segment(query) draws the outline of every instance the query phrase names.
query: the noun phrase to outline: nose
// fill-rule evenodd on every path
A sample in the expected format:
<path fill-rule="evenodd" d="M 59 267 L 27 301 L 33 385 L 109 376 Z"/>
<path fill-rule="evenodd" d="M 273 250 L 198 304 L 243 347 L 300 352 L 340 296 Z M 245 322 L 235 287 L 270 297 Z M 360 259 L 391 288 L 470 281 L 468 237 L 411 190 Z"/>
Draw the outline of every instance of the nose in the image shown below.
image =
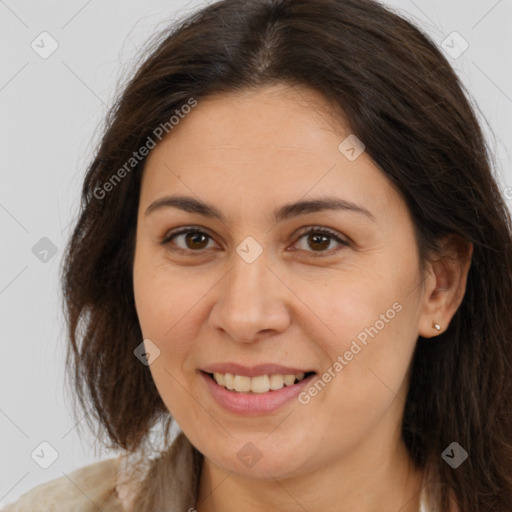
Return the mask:
<path fill-rule="evenodd" d="M 235 341 L 241 343 L 250 343 L 273 336 L 286 330 L 290 323 L 290 314 L 288 306 L 291 292 L 278 277 L 278 272 L 269 266 L 264 252 L 250 264 L 236 254 L 233 258 L 233 266 L 226 276 L 217 285 L 216 290 L 218 294 L 210 313 L 210 325 L 215 329 L 221 331 Z"/>

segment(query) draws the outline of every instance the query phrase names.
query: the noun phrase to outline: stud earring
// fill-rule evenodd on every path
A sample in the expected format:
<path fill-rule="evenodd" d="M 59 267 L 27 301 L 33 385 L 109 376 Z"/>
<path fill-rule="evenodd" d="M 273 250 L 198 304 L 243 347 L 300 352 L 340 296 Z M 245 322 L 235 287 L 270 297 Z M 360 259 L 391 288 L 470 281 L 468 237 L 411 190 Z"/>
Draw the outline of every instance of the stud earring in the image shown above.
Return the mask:
<path fill-rule="evenodd" d="M 441 329 L 441 327 L 437 322 L 433 321 L 432 326 L 432 327 L 438 331 L 442 330 Z"/>

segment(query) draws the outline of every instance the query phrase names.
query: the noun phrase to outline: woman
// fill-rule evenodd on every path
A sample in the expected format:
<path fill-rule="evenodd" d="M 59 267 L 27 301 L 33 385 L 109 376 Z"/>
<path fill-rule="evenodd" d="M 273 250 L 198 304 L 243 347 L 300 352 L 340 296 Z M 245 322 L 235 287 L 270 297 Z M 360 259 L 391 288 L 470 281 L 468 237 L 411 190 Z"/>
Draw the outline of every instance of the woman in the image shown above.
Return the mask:
<path fill-rule="evenodd" d="M 175 28 L 154 49 L 127 86 L 111 114 L 99 149 L 84 181 L 82 212 L 71 239 L 62 273 L 71 338 L 69 359 L 81 405 L 92 410 L 111 447 L 124 449 L 124 456 L 91 465 L 30 491 L 8 510 L 42 510 L 209 511 L 315 510 L 489 512 L 510 510 L 512 499 L 512 340 L 512 221 L 493 177 L 481 129 L 453 70 L 431 41 L 410 23 L 370 0 L 297 0 L 255 1 L 225 0 L 206 7 Z M 165 443 L 156 457 L 149 453 L 148 437 L 155 432 Z M 169 442 L 172 419 L 182 432 Z"/>

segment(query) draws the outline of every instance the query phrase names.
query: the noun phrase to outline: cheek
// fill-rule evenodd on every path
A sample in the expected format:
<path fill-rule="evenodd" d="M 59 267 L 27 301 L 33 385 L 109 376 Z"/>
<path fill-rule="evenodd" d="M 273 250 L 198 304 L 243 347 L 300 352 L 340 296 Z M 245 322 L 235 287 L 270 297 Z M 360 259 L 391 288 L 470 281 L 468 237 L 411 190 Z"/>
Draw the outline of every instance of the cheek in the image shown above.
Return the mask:
<path fill-rule="evenodd" d="M 419 311 L 419 274 L 416 265 L 384 265 L 365 269 L 360 267 L 349 272 L 339 273 L 336 280 L 322 286 L 306 286 L 297 293 L 313 307 L 325 328 L 322 335 L 314 338 L 326 356 L 323 369 L 327 388 L 333 388 L 335 401 L 339 403 L 345 414 L 353 414 L 367 406 L 393 397 L 402 386 L 410 363 L 418 335 L 417 326 Z M 326 399 L 322 390 L 318 395 Z M 411 269 L 407 273 L 402 269 Z M 389 269 L 386 273 L 381 269 Z"/>
<path fill-rule="evenodd" d="M 192 341 L 196 335 L 193 331 L 199 324 L 194 319 L 195 305 L 204 293 L 198 279 L 185 279 L 183 271 L 175 272 L 167 265 L 155 261 L 154 257 L 140 249 L 135 258 L 133 272 L 134 293 L 136 310 L 144 339 L 148 339 L 155 343 L 160 351 L 159 355 L 149 367 L 153 380 L 162 399 L 170 413 L 178 423 L 187 425 L 189 421 L 201 423 L 205 419 L 197 416 L 198 412 L 190 408 L 190 394 L 185 389 L 186 376 L 184 370 Z"/>
<path fill-rule="evenodd" d="M 139 321 L 144 338 L 150 338 L 159 348 L 166 365 L 175 367 L 177 363 L 190 347 L 191 340 L 197 337 L 197 331 L 201 324 L 197 316 L 200 309 L 201 300 L 212 286 L 205 278 L 200 275 L 193 277 L 194 271 L 186 270 L 182 268 L 174 268 L 166 262 L 159 261 L 142 250 L 135 257 L 133 273 L 133 278 L 135 305 Z"/>
<path fill-rule="evenodd" d="M 335 280 L 331 279 L 325 282 L 323 286 L 317 282 L 304 284 L 301 288 L 296 287 L 296 293 L 304 303 L 316 316 L 316 324 L 324 326 L 322 330 L 325 334 L 318 339 L 332 359 L 350 349 L 352 340 L 358 339 L 362 344 L 376 336 L 381 336 L 394 330 L 404 315 L 398 311 L 403 309 L 404 297 L 396 286 L 390 286 L 384 281 L 365 274 L 359 270 L 358 272 L 344 273 Z M 309 332 L 308 325 L 303 325 L 305 332 Z"/>

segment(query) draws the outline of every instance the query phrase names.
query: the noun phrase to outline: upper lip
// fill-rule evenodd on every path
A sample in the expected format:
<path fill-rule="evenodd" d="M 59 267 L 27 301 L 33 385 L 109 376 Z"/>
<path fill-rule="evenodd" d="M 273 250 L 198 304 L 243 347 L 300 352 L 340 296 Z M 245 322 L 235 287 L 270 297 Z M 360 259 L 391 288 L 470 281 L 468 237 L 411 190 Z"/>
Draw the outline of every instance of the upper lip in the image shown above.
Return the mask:
<path fill-rule="evenodd" d="M 202 371 L 208 373 L 219 373 L 253 377 L 255 376 L 279 374 L 280 375 L 296 375 L 302 373 L 312 372 L 313 370 L 301 368 L 284 366 L 271 363 L 265 363 L 249 367 L 234 363 L 215 363 L 202 368 Z"/>

